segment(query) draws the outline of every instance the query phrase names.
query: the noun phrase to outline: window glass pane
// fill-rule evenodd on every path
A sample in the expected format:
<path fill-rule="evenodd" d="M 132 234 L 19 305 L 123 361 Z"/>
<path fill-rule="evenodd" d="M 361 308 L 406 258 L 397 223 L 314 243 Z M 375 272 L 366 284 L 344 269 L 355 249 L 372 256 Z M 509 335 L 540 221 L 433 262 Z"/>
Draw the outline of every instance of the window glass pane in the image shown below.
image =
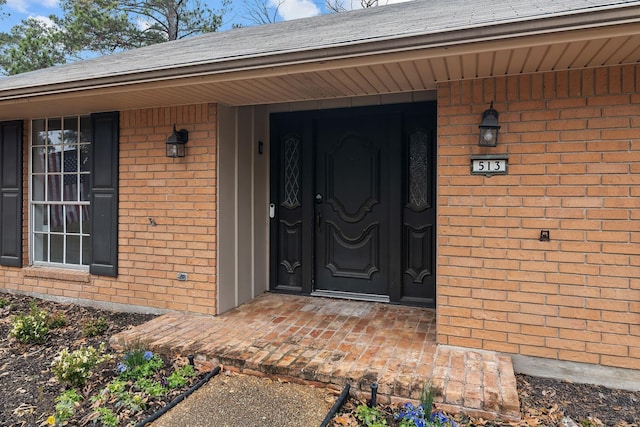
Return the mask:
<path fill-rule="evenodd" d="M 61 193 L 62 176 L 59 174 L 49 174 L 47 178 L 47 201 L 61 201 Z"/>
<path fill-rule="evenodd" d="M 64 231 L 64 205 L 50 205 L 50 221 L 51 231 L 60 232 Z"/>
<path fill-rule="evenodd" d="M 46 232 L 49 230 L 48 223 L 48 206 L 44 205 L 34 205 L 33 214 L 33 218 L 34 230 L 38 232 Z"/>
<path fill-rule="evenodd" d="M 61 126 L 62 124 L 60 119 L 48 119 L 48 134 L 47 132 L 48 139 L 48 144 L 51 145 L 58 146 L 62 144 L 63 140 L 62 135 L 62 131 Z"/>
<path fill-rule="evenodd" d="M 35 233 L 33 241 L 34 247 L 34 260 L 39 261 L 48 262 L 48 235 L 39 233 Z"/>
<path fill-rule="evenodd" d="M 64 117 L 64 144 L 77 144 L 78 140 L 78 117 Z"/>
<path fill-rule="evenodd" d="M 89 206 L 84 205 L 82 211 L 82 233 L 90 235 L 91 233 L 91 229 L 90 224 L 91 226 L 90 215 L 90 206 Z"/>
<path fill-rule="evenodd" d="M 83 201 L 89 201 L 90 193 L 90 176 L 87 174 L 81 174 L 79 178 L 80 182 L 80 200 Z"/>
<path fill-rule="evenodd" d="M 80 126 L 81 134 L 79 139 L 81 143 L 90 143 L 92 140 L 92 133 L 91 120 L 89 116 L 84 116 L 86 117 L 81 117 L 80 122 Z"/>
<path fill-rule="evenodd" d="M 79 178 L 77 174 L 64 174 L 63 179 L 63 197 L 64 201 L 78 201 L 78 187 L 77 182 Z"/>
<path fill-rule="evenodd" d="M 78 159 L 77 146 L 72 147 L 66 147 L 63 153 L 63 172 L 78 172 Z"/>
<path fill-rule="evenodd" d="M 80 236 L 72 235 L 68 235 L 66 243 L 66 263 L 75 264 L 80 264 Z"/>
<path fill-rule="evenodd" d="M 46 155 L 46 147 L 37 147 L 32 149 L 32 173 L 45 173 Z"/>
<path fill-rule="evenodd" d="M 82 239 L 82 264 L 85 265 L 89 265 L 90 255 L 90 238 L 87 236 L 83 236 Z"/>
<path fill-rule="evenodd" d="M 37 201 L 45 201 L 45 175 L 33 175 L 32 178 L 32 200 Z"/>
<path fill-rule="evenodd" d="M 50 237 L 51 246 L 50 247 L 50 262 L 62 263 L 64 262 L 63 258 L 64 252 L 64 236 L 57 234 L 51 234 Z"/>
<path fill-rule="evenodd" d="M 81 217 L 80 219 L 81 211 L 81 206 L 77 205 L 69 205 L 65 207 L 66 213 L 66 233 L 80 233 L 80 225 Z"/>
<path fill-rule="evenodd" d="M 90 148 L 88 144 L 84 144 L 79 146 L 80 153 L 79 158 L 80 156 L 80 171 L 83 172 L 89 172 L 90 168 L 90 164 L 89 160 L 90 152 L 89 153 Z"/>
<path fill-rule="evenodd" d="M 45 145 L 46 143 L 45 120 L 33 120 L 32 123 L 32 146 L 41 145 Z"/>

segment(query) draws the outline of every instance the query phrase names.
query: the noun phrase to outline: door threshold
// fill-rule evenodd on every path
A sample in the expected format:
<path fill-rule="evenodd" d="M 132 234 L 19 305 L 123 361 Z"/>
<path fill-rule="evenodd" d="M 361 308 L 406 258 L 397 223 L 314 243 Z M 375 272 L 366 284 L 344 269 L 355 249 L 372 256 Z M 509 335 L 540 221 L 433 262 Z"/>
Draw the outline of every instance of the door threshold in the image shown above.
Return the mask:
<path fill-rule="evenodd" d="M 311 293 L 311 296 L 320 297 L 335 298 L 355 300 L 364 301 L 385 303 L 389 303 L 390 299 L 388 295 L 369 294 L 353 292 L 336 291 L 326 290 L 316 290 Z"/>

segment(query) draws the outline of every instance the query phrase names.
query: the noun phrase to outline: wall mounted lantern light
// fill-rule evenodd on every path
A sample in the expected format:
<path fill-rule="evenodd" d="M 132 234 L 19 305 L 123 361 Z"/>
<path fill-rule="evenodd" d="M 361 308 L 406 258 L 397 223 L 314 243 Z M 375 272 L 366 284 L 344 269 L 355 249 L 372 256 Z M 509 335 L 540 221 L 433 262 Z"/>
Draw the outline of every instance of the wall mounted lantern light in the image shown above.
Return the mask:
<path fill-rule="evenodd" d="M 188 131 L 185 129 L 180 129 L 178 132 L 174 123 L 173 131 L 171 135 L 167 138 L 166 143 L 166 156 L 171 158 L 184 157 L 186 153 L 186 149 L 185 145 L 188 140 Z"/>
<path fill-rule="evenodd" d="M 479 142 L 479 146 L 493 147 L 497 146 L 498 138 L 498 131 L 501 127 L 498 122 L 498 112 L 493 107 L 493 101 L 492 101 L 489 109 L 485 110 L 482 115 L 482 122 L 479 126 L 480 131 Z"/>

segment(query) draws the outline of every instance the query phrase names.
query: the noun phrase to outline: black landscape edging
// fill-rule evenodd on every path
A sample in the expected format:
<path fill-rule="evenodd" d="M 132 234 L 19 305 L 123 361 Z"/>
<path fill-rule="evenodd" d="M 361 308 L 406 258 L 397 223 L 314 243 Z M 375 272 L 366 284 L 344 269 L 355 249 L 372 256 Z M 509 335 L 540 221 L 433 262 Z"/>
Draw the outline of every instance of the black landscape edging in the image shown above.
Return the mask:
<path fill-rule="evenodd" d="M 151 423 L 171 409 L 203 385 L 220 372 L 221 368 L 218 366 L 197 383 L 182 394 L 174 399 L 167 405 L 163 407 L 147 418 L 141 421 L 134 426 L 136 427 L 144 427 L 147 423 Z"/>
<path fill-rule="evenodd" d="M 338 411 L 343 405 L 349 394 L 350 384 L 347 383 L 344 388 L 340 395 L 322 422 L 320 427 L 327 427 L 329 423 Z"/>

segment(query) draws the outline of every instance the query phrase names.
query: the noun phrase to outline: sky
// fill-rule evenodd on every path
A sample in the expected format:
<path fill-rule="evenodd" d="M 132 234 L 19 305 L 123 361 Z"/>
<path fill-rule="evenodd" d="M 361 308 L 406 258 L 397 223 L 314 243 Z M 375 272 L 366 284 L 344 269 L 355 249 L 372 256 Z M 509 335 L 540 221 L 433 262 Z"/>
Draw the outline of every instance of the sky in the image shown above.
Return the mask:
<path fill-rule="evenodd" d="M 8 32 L 11 27 L 30 17 L 44 19 L 51 14 L 61 14 L 58 5 L 58 0 L 7 0 L 6 6 L 2 7 L 2 12 L 9 15 L 0 20 L 0 32 Z M 327 12 L 323 0 L 279 0 L 283 3 L 279 7 L 279 20 L 288 20 L 314 16 Z M 232 0 L 232 9 L 229 14 L 225 15 L 222 30 L 230 29 L 232 24 L 241 24 L 245 26 L 256 25 L 246 18 L 247 14 L 244 8 L 245 2 L 251 0 Z M 211 0 L 203 0 L 215 10 L 219 8 L 219 1 Z M 342 0 L 346 3 L 353 3 L 354 8 L 359 7 L 359 0 Z M 380 4 L 393 3 L 407 0 L 380 0 Z M 266 0 L 272 5 L 278 5 L 278 0 Z"/>

